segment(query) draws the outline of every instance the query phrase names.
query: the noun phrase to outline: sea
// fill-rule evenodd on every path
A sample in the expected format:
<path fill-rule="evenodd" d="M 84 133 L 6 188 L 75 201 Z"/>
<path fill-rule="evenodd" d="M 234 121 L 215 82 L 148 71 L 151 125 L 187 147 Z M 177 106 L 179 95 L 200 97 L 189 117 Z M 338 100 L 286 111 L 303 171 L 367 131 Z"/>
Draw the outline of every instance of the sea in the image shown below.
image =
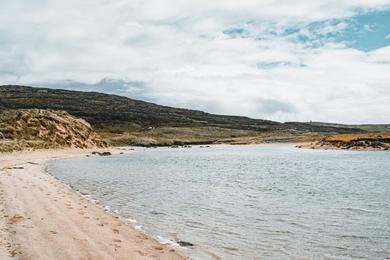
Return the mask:
<path fill-rule="evenodd" d="M 118 214 L 131 225 L 154 237 L 164 244 L 168 244 L 190 259 L 390 259 L 390 151 L 358 151 L 298 149 L 291 145 L 249 145 L 245 146 L 223 146 L 179 148 L 137 148 L 135 153 L 128 154 L 64 159 L 50 162 L 47 169 L 49 173 L 78 191 L 93 202 L 109 211 Z"/>

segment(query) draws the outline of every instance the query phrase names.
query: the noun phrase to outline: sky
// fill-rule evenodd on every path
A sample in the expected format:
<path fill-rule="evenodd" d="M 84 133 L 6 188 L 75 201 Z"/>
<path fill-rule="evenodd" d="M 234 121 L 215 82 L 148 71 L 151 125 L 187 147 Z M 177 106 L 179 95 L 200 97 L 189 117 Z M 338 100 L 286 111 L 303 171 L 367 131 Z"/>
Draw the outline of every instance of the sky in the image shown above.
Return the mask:
<path fill-rule="evenodd" d="M 82 0 L 1 0 L 0 17 L 0 84 L 18 84 L 112 93 L 170 106 L 197 109 L 220 114 L 242 115 L 257 118 L 281 121 L 321 121 L 343 123 L 390 123 L 390 0 L 221 0 Z"/>

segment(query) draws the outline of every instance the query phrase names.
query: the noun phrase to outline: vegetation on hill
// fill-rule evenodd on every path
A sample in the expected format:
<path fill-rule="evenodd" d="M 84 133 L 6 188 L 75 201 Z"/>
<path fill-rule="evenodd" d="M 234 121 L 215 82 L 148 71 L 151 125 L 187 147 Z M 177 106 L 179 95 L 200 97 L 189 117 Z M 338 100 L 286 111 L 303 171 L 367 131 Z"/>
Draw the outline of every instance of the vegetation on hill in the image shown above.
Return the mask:
<path fill-rule="evenodd" d="M 339 133 L 359 133 L 366 132 L 366 130 L 362 129 L 357 126 L 351 127 L 353 126 L 338 124 L 317 123 L 291 122 L 286 122 L 284 125 L 297 130 L 309 132 L 317 132 L 338 134 Z"/>
<path fill-rule="evenodd" d="M 56 111 L 33 109 L 14 110 L 0 111 L 0 152 L 7 152 L 29 148 L 34 149 L 68 147 L 85 148 L 96 147 L 106 147 L 107 143 L 92 129 L 89 123 L 82 119 L 76 118 L 63 111 Z"/>
<path fill-rule="evenodd" d="M 390 150 L 390 132 L 386 132 L 384 133 L 372 133 L 350 134 L 345 134 L 333 135 L 324 137 L 321 141 L 316 142 L 310 145 L 311 148 L 334 149 L 341 149 L 364 150 Z"/>
<path fill-rule="evenodd" d="M 371 133 L 351 134 L 344 134 L 334 135 L 328 136 L 323 139 L 323 141 L 330 142 L 350 142 L 364 140 L 382 140 L 386 141 L 387 139 L 390 143 L 390 132 L 388 133 Z"/>
<path fill-rule="evenodd" d="M 74 116 L 84 119 L 91 123 L 92 127 L 110 143 L 114 145 L 143 145 L 147 146 L 162 145 L 209 143 L 229 143 L 233 144 L 246 143 L 275 142 L 288 142 L 312 140 L 320 138 L 330 134 L 349 133 L 363 133 L 367 130 L 358 127 L 344 125 L 320 123 L 305 123 L 293 122 L 283 123 L 266 120 L 235 116 L 217 115 L 195 110 L 168 107 L 120 96 L 93 92 L 89 92 L 7 85 L 8 86 L 0 86 L 0 110 L 17 109 L 40 109 L 63 110 Z M 382 128 L 387 126 L 374 126 L 365 128 L 371 130 L 376 127 Z"/>
<path fill-rule="evenodd" d="M 120 96 L 91 92 L 72 91 L 55 89 L 36 88 L 21 86 L 0 86 L 0 107 L 9 109 L 30 108 L 64 110 L 75 116 L 83 118 L 89 122 L 96 128 L 101 129 L 109 127 L 118 128 L 130 128 L 167 127 L 197 127 L 202 126 L 221 127 L 235 129 L 247 129 L 262 131 L 283 127 L 281 123 L 265 120 L 247 118 L 246 117 L 217 115 L 206 113 L 201 111 L 168 107 Z"/>
<path fill-rule="evenodd" d="M 311 122 L 309 123 L 305 123 L 303 124 L 308 124 L 312 126 L 322 127 L 326 127 L 341 128 L 345 129 L 346 133 L 351 133 L 355 132 L 353 130 L 359 129 L 368 132 L 390 132 L 390 124 L 357 124 L 353 125 L 337 124 L 333 123 L 315 122 Z"/>

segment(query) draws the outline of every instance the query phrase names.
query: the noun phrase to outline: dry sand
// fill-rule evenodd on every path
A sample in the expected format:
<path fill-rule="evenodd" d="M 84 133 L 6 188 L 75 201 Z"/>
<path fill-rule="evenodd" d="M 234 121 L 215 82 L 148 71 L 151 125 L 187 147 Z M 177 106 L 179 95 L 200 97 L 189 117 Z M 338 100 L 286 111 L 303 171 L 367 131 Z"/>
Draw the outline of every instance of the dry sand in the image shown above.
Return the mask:
<path fill-rule="evenodd" d="M 0 259 L 118 259 L 185 259 L 173 249 L 159 243 L 155 240 L 121 221 L 117 216 L 108 213 L 88 201 L 76 192 L 45 172 L 46 164 L 49 160 L 77 156 L 85 156 L 98 149 L 88 150 L 67 149 L 63 150 L 47 150 L 9 154 L 0 154 Z M 117 149 L 110 152 L 119 153 Z"/>

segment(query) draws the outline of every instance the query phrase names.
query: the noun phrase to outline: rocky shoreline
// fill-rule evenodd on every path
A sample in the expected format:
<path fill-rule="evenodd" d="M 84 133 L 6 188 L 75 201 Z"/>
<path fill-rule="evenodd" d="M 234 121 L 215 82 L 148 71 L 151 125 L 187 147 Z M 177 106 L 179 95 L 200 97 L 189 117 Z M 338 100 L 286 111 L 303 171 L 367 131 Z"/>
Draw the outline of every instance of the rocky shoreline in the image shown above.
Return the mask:
<path fill-rule="evenodd" d="M 354 141 L 349 142 L 337 141 L 321 141 L 295 146 L 298 148 L 321 149 L 328 150 L 348 150 L 371 151 L 386 151 L 390 150 L 390 143 L 377 141 L 378 140 L 356 140 Z"/>

